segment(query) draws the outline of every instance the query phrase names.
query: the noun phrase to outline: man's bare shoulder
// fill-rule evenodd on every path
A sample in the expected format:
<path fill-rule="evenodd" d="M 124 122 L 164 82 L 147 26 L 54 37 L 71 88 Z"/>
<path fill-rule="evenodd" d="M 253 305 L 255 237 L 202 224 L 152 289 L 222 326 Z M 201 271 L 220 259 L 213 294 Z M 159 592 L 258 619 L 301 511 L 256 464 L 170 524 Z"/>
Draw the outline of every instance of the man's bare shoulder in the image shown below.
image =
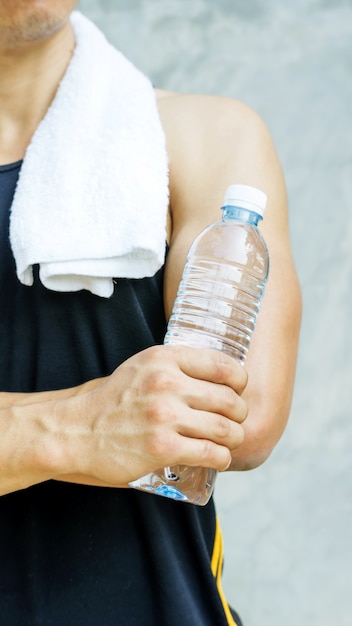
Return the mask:
<path fill-rule="evenodd" d="M 241 180 L 243 184 L 259 185 L 263 183 L 263 172 L 270 176 L 268 169 L 277 167 L 277 159 L 271 136 L 265 124 L 257 113 L 244 103 L 234 98 L 223 96 L 195 94 L 183 94 L 159 91 L 157 95 L 158 107 L 166 138 L 170 167 L 171 190 L 176 187 L 186 189 L 188 180 L 194 189 L 198 180 L 203 189 L 205 178 L 214 180 L 228 176 L 223 184 L 232 184 L 234 180 Z M 217 187 L 213 181 L 212 189 Z"/>
<path fill-rule="evenodd" d="M 198 119 L 202 120 L 208 116 L 219 116 L 227 118 L 227 122 L 231 122 L 242 121 L 240 122 L 259 120 L 258 115 L 249 107 L 237 99 L 225 96 L 173 92 L 157 89 L 156 92 L 157 101 L 161 114 L 170 115 L 176 115 L 179 120 L 181 114 L 183 119 L 187 119 L 187 116 L 192 116 L 196 114 Z"/>
<path fill-rule="evenodd" d="M 243 144 L 261 144 L 270 142 L 270 135 L 266 126 L 257 113 L 244 103 L 234 98 L 224 96 L 195 94 L 185 94 L 156 90 L 157 100 L 160 116 L 165 132 L 171 158 L 182 148 L 184 153 L 186 146 L 191 159 L 197 156 L 197 152 L 206 150 L 209 154 L 213 150 L 218 151 L 221 147 L 225 153 L 236 148 L 237 152 Z"/>

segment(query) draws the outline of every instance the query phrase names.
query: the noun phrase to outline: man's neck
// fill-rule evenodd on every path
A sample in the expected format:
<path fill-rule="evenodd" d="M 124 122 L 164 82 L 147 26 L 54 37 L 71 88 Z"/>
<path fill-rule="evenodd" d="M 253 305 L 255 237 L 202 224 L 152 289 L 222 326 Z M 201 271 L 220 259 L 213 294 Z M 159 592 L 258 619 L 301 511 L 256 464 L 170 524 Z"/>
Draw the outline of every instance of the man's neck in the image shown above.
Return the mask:
<path fill-rule="evenodd" d="M 74 37 L 71 25 L 68 21 L 61 29 L 49 38 L 26 47 L 19 49 L 0 49 L 0 165 L 16 161 L 23 157 L 30 140 L 38 125 L 43 118 L 55 95 L 58 85 L 64 74 L 71 58 L 74 48 Z"/>

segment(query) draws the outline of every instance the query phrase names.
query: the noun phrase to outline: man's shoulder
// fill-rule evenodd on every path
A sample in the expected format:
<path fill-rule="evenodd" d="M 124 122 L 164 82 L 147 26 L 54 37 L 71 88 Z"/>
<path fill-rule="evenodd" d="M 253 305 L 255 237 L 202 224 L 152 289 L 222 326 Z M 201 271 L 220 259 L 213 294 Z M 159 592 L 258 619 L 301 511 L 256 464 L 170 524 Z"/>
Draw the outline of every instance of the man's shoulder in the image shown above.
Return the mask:
<path fill-rule="evenodd" d="M 196 115 L 198 119 L 202 120 L 208 116 L 219 116 L 231 123 L 238 121 L 244 122 L 259 119 L 257 114 L 248 106 L 241 101 L 234 98 L 220 95 L 216 95 L 185 93 L 171 92 L 169 91 L 156 89 L 157 103 L 161 113 L 177 116 L 178 120 L 182 119 L 181 115 L 185 118 Z"/>
<path fill-rule="evenodd" d="M 165 133 L 171 173 L 174 180 L 184 182 L 185 176 L 195 177 L 217 172 L 228 163 L 250 163 L 254 158 L 258 161 L 258 152 L 263 155 L 271 151 L 272 141 L 270 134 L 265 124 L 257 113 L 244 103 L 237 99 L 225 96 L 194 94 L 187 94 L 157 91 L 157 99 L 160 117 Z"/>

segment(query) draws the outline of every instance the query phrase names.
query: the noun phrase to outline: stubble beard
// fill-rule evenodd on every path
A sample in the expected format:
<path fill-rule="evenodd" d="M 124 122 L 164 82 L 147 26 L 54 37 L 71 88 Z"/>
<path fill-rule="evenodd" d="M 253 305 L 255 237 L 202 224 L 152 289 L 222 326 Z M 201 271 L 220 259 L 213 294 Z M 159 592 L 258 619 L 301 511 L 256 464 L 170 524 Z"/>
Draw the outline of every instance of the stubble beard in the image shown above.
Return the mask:
<path fill-rule="evenodd" d="M 67 20 L 68 16 L 58 16 L 51 13 L 43 7 L 37 7 L 36 10 L 26 15 L 21 16 L 21 19 L 16 19 L 16 13 L 4 23 L 1 19 L 1 5 L 0 8 L 0 47 L 12 49 L 20 48 L 29 44 L 39 42 L 46 39 L 60 30 Z"/>

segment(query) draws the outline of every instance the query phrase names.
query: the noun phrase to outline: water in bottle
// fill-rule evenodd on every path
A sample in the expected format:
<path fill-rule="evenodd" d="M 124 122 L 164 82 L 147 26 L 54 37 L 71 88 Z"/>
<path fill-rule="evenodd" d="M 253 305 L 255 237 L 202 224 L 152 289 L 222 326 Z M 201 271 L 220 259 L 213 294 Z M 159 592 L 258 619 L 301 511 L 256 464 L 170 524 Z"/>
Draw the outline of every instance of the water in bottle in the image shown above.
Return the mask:
<path fill-rule="evenodd" d="M 226 191 L 222 219 L 207 227 L 196 239 L 190 249 L 166 333 L 164 344 L 181 344 L 197 348 L 211 348 L 223 351 L 243 364 L 246 358 L 268 275 L 269 259 L 266 244 L 257 226 L 263 215 L 266 203 L 266 195 L 260 190 L 244 185 L 231 185 Z M 214 469 L 174 465 L 159 469 L 131 483 L 131 487 L 178 500 L 201 505 L 206 504 L 212 493 L 217 473 Z"/>

